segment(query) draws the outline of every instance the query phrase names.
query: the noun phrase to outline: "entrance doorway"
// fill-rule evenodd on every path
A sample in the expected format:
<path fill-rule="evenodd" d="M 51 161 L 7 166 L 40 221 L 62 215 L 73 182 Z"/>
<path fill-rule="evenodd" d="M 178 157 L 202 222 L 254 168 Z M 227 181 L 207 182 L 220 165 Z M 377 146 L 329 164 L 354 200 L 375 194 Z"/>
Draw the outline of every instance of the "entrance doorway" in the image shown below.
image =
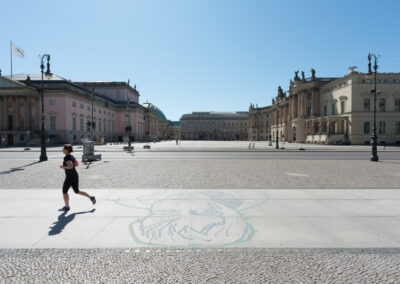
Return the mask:
<path fill-rule="evenodd" d="M 7 145 L 9 146 L 13 146 L 14 144 L 14 135 L 10 134 L 8 135 L 7 136 Z"/>
<path fill-rule="evenodd" d="M 9 115 L 8 118 L 8 130 L 13 130 L 13 115 Z"/>
<path fill-rule="evenodd" d="M 297 134 L 296 131 L 297 133 L 296 127 L 293 127 L 293 131 L 292 129 L 293 135 L 293 142 L 296 142 L 296 138 Z"/>

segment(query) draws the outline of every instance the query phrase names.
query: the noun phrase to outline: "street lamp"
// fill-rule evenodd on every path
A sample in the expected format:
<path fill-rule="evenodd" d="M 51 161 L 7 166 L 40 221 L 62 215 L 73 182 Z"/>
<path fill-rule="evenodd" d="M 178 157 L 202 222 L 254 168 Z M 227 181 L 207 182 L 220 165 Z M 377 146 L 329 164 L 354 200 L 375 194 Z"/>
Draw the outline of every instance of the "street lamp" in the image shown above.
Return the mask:
<path fill-rule="evenodd" d="M 48 79 L 52 78 L 52 74 L 50 71 L 50 56 L 49 54 L 45 54 L 41 56 L 41 66 L 40 64 L 41 72 L 41 147 L 40 162 L 46 161 L 48 160 L 46 152 L 45 130 L 45 124 L 44 103 L 44 76 Z M 47 60 L 47 69 L 45 73 L 44 71 L 44 61 L 45 57 Z"/>
<path fill-rule="evenodd" d="M 279 119 L 278 111 L 279 113 L 279 99 L 277 99 L 276 102 L 276 147 L 274 148 L 279 149 L 279 133 L 278 129 Z"/>
<path fill-rule="evenodd" d="M 128 147 L 131 148 L 131 124 L 129 104 L 130 104 L 129 97 L 127 99 L 127 104 L 128 120 L 128 125 L 127 129 L 128 133 Z"/>
<path fill-rule="evenodd" d="M 377 144 L 376 123 L 376 108 L 377 88 L 377 71 L 378 67 L 377 62 L 378 56 L 377 56 L 373 54 L 369 54 L 368 57 L 368 62 L 369 60 L 368 67 L 368 74 L 372 74 L 371 63 L 371 59 L 373 56 L 374 60 L 374 67 L 373 65 L 374 71 L 374 88 L 375 89 L 371 90 L 371 95 L 372 93 L 374 98 L 373 111 L 373 126 L 371 140 L 372 147 L 371 152 L 370 161 L 375 161 L 375 162 L 379 161 L 379 159 L 377 153 Z"/>

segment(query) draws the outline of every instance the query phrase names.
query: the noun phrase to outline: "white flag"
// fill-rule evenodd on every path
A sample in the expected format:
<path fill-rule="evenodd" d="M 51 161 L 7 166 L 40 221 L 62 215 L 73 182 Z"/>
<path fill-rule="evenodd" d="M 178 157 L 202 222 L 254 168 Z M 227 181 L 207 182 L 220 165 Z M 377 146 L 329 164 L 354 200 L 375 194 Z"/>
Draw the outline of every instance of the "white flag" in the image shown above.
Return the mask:
<path fill-rule="evenodd" d="M 21 58 L 24 58 L 24 51 L 13 43 L 12 44 L 12 53 L 17 56 Z"/>

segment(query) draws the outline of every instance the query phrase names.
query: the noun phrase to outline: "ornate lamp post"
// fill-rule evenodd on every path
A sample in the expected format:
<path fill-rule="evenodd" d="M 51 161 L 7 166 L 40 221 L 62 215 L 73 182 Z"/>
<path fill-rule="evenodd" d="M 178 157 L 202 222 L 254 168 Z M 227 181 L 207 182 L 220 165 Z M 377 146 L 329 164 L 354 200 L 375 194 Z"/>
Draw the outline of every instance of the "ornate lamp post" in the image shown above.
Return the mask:
<path fill-rule="evenodd" d="M 41 66 L 40 64 L 41 72 L 41 147 L 40 162 L 46 161 L 48 160 L 46 152 L 45 130 L 45 124 L 44 103 L 44 76 L 48 79 L 52 78 L 52 74 L 50 71 L 50 56 L 49 54 L 45 54 L 41 56 Z M 44 61 L 45 57 L 47 60 L 47 69 L 45 73 L 44 71 Z"/>
<path fill-rule="evenodd" d="M 370 160 L 375 162 L 379 161 L 379 159 L 377 153 L 377 144 L 376 123 L 376 109 L 377 89 L 377 68 L 378 70 L 377 59 L 379 57 L 373 54 L 369 54 L 368 57 L 368 62 L 369 60 L 368 67 L 368 74 L 372 74 L 371 63 L 371 58 L 374 58 L 374 67 L 373 65 L 374 71 L 374 88 L 375 89 L 371 90 L 371 95 L 372 93 L 374 99 L 373 110 L 373 126 L 371 140 L 371 144 L 372 146 Z"/>
<path fill-rule="evenodd" d="M 131 148 L 131 131 L 132 127 L 131 126 L 130 109 L 129 110 L 130 105 L 129 105 L 130 103 L 129 98 L 128 96 L 127 103 L 128 119 L 128 124 L 127 128 L 128 136 L 128 147 Z"/>

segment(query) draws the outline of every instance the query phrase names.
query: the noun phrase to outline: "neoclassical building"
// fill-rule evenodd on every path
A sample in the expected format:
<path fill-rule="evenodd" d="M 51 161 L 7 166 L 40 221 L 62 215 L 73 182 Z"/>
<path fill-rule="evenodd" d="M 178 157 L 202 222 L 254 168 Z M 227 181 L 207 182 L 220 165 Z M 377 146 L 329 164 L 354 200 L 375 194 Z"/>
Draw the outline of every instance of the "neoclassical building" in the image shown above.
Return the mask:
<path fill-rule="evenodd" d="M 348 144 L 366 144 L 370 143 L 373 120 L 373 97 L 371 93 L 374 82 L 373 74 L 359 73 L 352 67 L 347 75 L 337 78 L 316 77 L 313 68 L 311 77 L 304 79 L 304 71 L 301 78 L 295 73 L 294 81 L 291 81 L 288 92 L 284 92 L 279 86 L 277 97 L 272 101 L 271 112 L 271 138 L 275 141 L 277 129 L 279 141 L 283 141 L 307 143 L 335 144 L 339 143 Z M 377 87 L 380 92 L 377 99 L 377 128 L 378 142 L 389 144 L 400 143 L 400 73 L 377 73 Z"/>
<path fill-rule="evenodd" d="M 271 106 L 267 106 L 263 107 L 254 106 L 252 103 L 249 108 L 249 114 L 248 133 L 248 137 L 250 141 L 265 141 L 270 139 L 271 127 L 272 118 L 271 115 L 272 110 Z"/>
<path fill-rule="evenodd" d="M 44 114 L 46 135 L 48 143 L 53 144 L 70 142 L 79 143 L 82 138 L 89 138 L 90 134 L 88 126 L 93 114 L 93 121 L 95 126 L 93 130 L 93 136 L 98 142 L 117 141 L 127 140 L 127 127 L 131 126 L 131 139 L 135 141 L 158 139 L 164 139 L 166 130 L 160 129 L 159 125 L 168 124 L 166 118 L 158 115 L 156 108 L 139 104 L 140 95 L 135 86 L 131 87 L 129 83 L 123 82 L 98 81 L 92 82 L 72 82 L 54 74 L 50 79 L 44 79 Z M 1 145 L 36 145 L 40 144 L 41 108 L 40 92 L 41 88 L 41 74 L 22 74 L 13 76 L 13 80 L 6 76 L 0 76 L 0 129 Z"/>
<path fill-rule="evenodd" d="M 185 114 L 181 116 L 180 123 L 181 139 L 186 140 L 248 140 L 248 133 L 247 129 L 248 125 L 248 112 L 193 112 L 190 114 Z"/>

